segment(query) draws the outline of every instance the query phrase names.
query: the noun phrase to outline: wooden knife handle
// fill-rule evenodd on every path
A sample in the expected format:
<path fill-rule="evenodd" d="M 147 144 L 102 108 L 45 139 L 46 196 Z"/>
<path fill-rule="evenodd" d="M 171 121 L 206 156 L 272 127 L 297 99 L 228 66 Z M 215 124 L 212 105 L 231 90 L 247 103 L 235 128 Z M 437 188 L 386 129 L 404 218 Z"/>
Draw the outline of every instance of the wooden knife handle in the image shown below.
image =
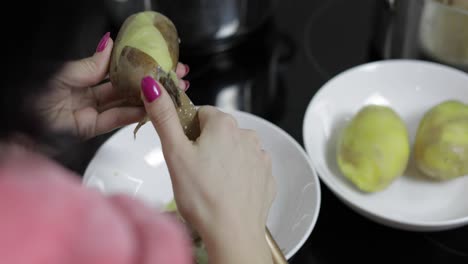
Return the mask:
<path fill-rule="evenodd" d="M 272 253 L 273 261 L 274 264 L 286 264 L 288 263 L 286 259 L 281 250 L 272 236 L 267 226 L 265 232 L 267 241 L 269 245 L 270 249 Z"/>

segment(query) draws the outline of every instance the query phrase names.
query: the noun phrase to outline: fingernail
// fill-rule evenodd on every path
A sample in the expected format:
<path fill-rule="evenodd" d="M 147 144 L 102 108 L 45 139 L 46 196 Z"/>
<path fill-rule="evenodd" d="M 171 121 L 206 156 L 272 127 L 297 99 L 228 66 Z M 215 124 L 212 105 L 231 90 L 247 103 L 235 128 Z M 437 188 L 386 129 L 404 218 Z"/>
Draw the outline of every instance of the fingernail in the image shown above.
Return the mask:
<path fill-rule="evenodd" d="M 142 91 L 147 101 L 151 103 L 152 102 L 158 98 L 161 94 L 161 90 L 158 83 L 152 78 L 152 77 L 148 76 L 142 79 L 141 84 Z"/>
<path fill-rule="evenodd" d="M 183 64 L 185 65 L 186 73 L 184 74 L 188 74 L 190 70 L 190 68 L 187 64 Z"/>
<path fill-rule="evenodd" d="M 96 52 L 102 52 L 106 47 L 110 36 L 110 32 L 107 32 L 101 39 L 97 47 Z"/>
<path fill-rule="evenodd" d="M 184 80 L 185 86 L 184 92 L 185 91 L 187 91 L 190 86 L 190 82 L 186 80 Z"/>

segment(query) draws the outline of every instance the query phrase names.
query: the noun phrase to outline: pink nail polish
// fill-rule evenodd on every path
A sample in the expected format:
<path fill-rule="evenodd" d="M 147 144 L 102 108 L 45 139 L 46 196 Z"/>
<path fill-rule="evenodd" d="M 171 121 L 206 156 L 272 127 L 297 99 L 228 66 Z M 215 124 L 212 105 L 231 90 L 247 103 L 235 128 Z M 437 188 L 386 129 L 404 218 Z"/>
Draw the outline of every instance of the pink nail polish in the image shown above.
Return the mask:
<path fill-rule="evenodd" d="M 147 101 L 151 103 L 152 102 L 158 98 L 161 94 L 161 90 L 159 85 L 151 76 L 147 76 L 142 79 L 141 84 L 141 88 L 144 95 Z"/>
<path fill-rule="evenodd" d="M 185 91 L 187 91 L 190 86 L 190 82 L 186 80 L 184 80 L 185 86 L 184 92 Z"/>
<path fill-rule="evenodd" d="M 185 65 L 185 70 L 186 70 L 185 74 L 188 74 L 190 70 L 190 68 L 186 63 Z"/>
<path fill-rule="evenodd" d="M 107 32 L 101 39 L 97 47 L 96 52 L 101 52 L 106 48 L 108 41 L 110 37 L 110 32 Z"/>

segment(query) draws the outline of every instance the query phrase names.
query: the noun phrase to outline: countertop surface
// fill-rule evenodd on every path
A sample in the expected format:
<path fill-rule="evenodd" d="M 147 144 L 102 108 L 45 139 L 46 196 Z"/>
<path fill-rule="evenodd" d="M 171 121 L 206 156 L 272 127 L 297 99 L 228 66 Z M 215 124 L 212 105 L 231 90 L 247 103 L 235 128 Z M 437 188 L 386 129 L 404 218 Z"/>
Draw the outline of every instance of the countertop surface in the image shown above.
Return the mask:
<path fill-rule="evenodd" d="M 229 89 L 237 98 L 235 103 L 238 109 L 251 112 L 265 118 L 278 125 L 302 144 L 302 122 L 306 108 L 313 96 L 324 83 L 337 74 L 351 67 L 377 59 L 373 54 L 371 47 L 371 40 L 373 32 L 375 0 L 348 1 L 342 0 L 331 1 L 280 1 L 271 21 L 255 35 L 230 51 L 206 57 L 192 57 L 181 54 L 181 61 L 190 64 L 191 70 L 188 79 L 192 83 L 188 94 L 196 104 L 218 104 L 223 90 Z M 468 263 L 468 227 L 444 232 L 430 233 L 401 231 L 377 224 L 354 212 L 342 202 L 322 183 L 322 201 L 319 217 L 316 225 L 307 241 L 289 263 L 295 264 L 304 263 L 328 264 L 335 263 Z M 82 156 L 61 157 L 62 163 L 81 174 L 98 147 L 108 138 L 109 134 L 87 142 Z"/>

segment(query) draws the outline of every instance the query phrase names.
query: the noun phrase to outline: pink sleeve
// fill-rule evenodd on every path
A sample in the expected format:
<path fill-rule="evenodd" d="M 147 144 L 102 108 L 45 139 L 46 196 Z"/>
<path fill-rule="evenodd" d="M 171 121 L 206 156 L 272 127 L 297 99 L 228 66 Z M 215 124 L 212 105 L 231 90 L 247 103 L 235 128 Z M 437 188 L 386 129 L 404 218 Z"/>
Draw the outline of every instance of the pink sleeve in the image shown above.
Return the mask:
<path fill-rule="evenodd" d="M 192 258 L 190 242 L 185 229 L 176 221 L 168 216 L 153 211 L 141 203 L 126 196 L 105 197 L 96 191 L 82 187 L 78 179 L 69 172 L 42 158 L 30 155 L 18 156 L 0 162 L 0 253 L 1 263 L 30 264 L 160 264 L 168 263 L 175 264 L 192 264 Z"/>

